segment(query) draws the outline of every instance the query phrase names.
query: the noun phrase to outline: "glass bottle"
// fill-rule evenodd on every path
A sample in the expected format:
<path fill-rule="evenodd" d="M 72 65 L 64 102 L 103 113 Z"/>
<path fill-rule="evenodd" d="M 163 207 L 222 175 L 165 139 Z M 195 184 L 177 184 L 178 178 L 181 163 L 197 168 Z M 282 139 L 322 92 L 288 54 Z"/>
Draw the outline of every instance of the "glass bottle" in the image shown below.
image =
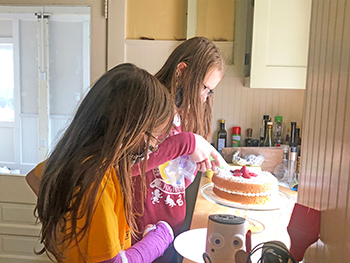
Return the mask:
<path fill-rule="evenodd" d="M 226 120 L 222 119 L 220 121 L 220 128 L 218 132 L 217 133 L 217 149 L 221 155 L 222 152 L 222 148 L 226 147 L 227 143 L 227 132 L 225 128 L 225 121 Z"/>
<path fill-rule="evenodd" d="M 288 145 L 289 145 L 289 143 L 291 135 L 291 129 L 289 126 L 288 129 L 285 139 L 285 144 Z"/>
<path fill-rule="evenodd" d="M 295 174 L 297 158 L 297 147 L 295 146 L 291 146 L 290 149 L 289 154 L 288 171 L 288 183 L 292 182 L 295 178 Z"/>
<path fill-rule="evenodd" d="M 298 156 L 300 156 L 301 147 L 301 143 L 300 130 L 299 126 L 296 126 L 296 130 L 295 143 L 298 149 Z"/>
<path fill-rule="evenodd" d="M 296 128 L 296 132 L 295 141 L 296 145 L 301 145 L 301 144 L 300 129 L 298 125 Z"/>
<path fill-rule="evenodd" d="M 274 145 L 277 146 L 281 146 L 283 143 L 283 131 L 284 133 L 283 117 L 281 116 L 275 116 L 275 123 L 273 127 L 274 141 Z"/>
<path fill-rule="evenodd" d="M 252 147 L 252 140 L 251 142 L 252 138 L 252 130 L 253 132 L 252 128 L 248 128 L 246 131 L 245 147 Z"/>
<path fill-rule="evenodd" d="M 291 135 L 289 143 L 289 146 L 296 146 L 296 140 L 295 142 L 296 134 L 296 122 L 291 122 Z"/>
<path fill-rule="evenodd" d="M 269 119 L 269 115 L 263 115 L 262 126 L 261 124 L 260 131 L 260 141 L 259 145 L 262 146 L 264 146 L 264 142 L 266 135 L 266 127 L 267 129 L 266 123 L 267 123 Z"/>
<path fill-rule="evenodd" d="M 266 135 L 263 146 L 266 147 L 271 147 L 273 146 L 272 141 L 272 129 L 273 123 L 271 122 L 267 122 L 267 128 Z"/>
<path fill-rule="evenodd" d="M 282 163 L 277 165 L 274 170 L 274 174 L 279 181 L 287 181 L 288 179 L 288 160 L 289 150 L 289 146 L 285 145 L 282 145 L 283 153 L 283 159 Z"/>

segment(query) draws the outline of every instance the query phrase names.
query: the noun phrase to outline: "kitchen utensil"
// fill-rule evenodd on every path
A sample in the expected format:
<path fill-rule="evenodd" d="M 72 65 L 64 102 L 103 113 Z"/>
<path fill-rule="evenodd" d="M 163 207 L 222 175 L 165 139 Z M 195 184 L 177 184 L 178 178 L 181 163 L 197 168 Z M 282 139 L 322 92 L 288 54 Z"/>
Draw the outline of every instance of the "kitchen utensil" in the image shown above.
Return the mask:
<path fill-rule="evenodd" d="M 250 253 L 252 247 L 251 238 L 251 230 L 249 229 L 246 234 L 246 252 L 249 253 Z"/>
<path fill-rule="evenodd" d="M 214 147 L 212 147 L 213 149 L 217 154 L 218 161 L 220 162 L 220 166 L 218 166 L 218 168 L 223 169 L 229 169 L 227 170 L 231 169 L 231 167 L 224 159 L 221 154 L 219 154 Z M 211 161 L 215 161 L 215 160 L 210 154 L 209 159 Z"/>
<path fill-rule="evenodd" d="M 289 224 L 287 230 L 291 240 L 291 245 L 290 252 L 294 259 L 298 261 L 302 260 L 305 252 L 308 247 L 319 239 L 320 235 L 320 222 L 321 212 L 306 206 L 296 203 L 293 210 Z"/>

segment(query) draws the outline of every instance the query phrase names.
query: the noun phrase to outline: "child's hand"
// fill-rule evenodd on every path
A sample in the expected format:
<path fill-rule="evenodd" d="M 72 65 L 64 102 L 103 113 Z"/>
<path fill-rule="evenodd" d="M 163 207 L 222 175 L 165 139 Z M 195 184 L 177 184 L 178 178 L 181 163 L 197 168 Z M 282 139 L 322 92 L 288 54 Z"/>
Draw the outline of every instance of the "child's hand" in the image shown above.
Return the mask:
<path fill-rule="evenodd" d="M 143 237 L 150 231 L 156 229 L 156 225 L 152 224 L 147 224 L 149 225 L 146 225 L 143 235 Z"/>
<path fill-rule="evenodd" d="M 167 229 L 169 233 L 172 237 L 173 239 L 173 231 L 171 227 L 167 222 L 163 221 L 159 221 L 159 222 L 156 223 L 158 224 L 150 224 L 146 225 L 143 235 L 144 238 L 146 234 L 147 235 L 150 231 L 155 230 L 159 227 L 161 226 L 164 230 Z"/>
<path fill-rule="evenodd" d="M 194 134 L 196 141 L 196 147 L 194 153 L 189 157 L 197 163 L 197 169 L 200 171 L 204 172 L 208 169 L 211 169 L 215 171 L 217 166 L 220 166 L 219 158 L 218 154 L 219 154 L 212 145 L 201 136 Z M 210 156 L 212 156 L 214 160 L 212 161 L 210 160 Z"/>

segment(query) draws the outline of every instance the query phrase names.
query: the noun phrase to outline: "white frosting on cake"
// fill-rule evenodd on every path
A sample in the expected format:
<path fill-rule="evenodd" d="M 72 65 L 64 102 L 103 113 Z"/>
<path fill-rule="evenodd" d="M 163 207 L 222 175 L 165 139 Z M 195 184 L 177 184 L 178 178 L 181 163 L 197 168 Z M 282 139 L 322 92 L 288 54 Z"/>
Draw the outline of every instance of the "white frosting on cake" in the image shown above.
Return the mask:
<path fill-rule="evenodd" d="M 253 171 L 259 175 L 255 177 L 251 175 L 251 178 L 245 178 L 241 176 L 234 176 L 232 171 L 234 170 L 219 169 L 216 173 L 217 177 L 218 177 L 225 180 L 239 183 L 243 183 L 248 185 L 250 184 L 261 185 L 269 183 L 272 187 L 273 188 L 269 191 L 257 193 L 246 193 L 239 191 L 229 190 L 225 188 L 219 187 L 218 186 L 214 184 L 214 187 L 218 189 L 219 190 L 232 194 L 236 194 L 246 196 L 256 197 L 257 196 L 269 196 L 277 192 L 278 190 L 278 181 L 276 177 L 269 172 L 265 171 L 262 171 L 258 172 L 257 170 Z M 249 168 L 251 167 L 247 167 L 249 172 L 254 172 Z"/>
<path fill-rule="evenodd" d="M 219 177 L 226 180 L 232 181 L 245 183 L 250 184 L 248 183 L 257 184 L 264 184 L 270 182 L 276 182 L 276 185 L 278 185 L 278 182 L 276 177 L 270 173 L 265 171 L 262 171 L 258 173 L 257 172 L 258 176 L 254 177 L 252 175 L 250 179 L 244 178 L 241 176 L 234 176 L 232 172 L 227 170 L 219 169 L 216 173 L 218 177 Z M 249 172 L 253 172 L 249 170 L 249 168 L 248 167 Z"/>
<path fill-rule="evenodd" d="M 268 196 L 272 195 L 275 191 L 273 190 L 268 192 L 258 193 L 246 193 L 234 191 L 230 191 L 230 190 L 224 188 L 218 187 L 214 185 L 214 187 L 220 190 L 231 194 L 235 194 L 247 196 L 253 196 L 251 197 L 260 196 Z"/>

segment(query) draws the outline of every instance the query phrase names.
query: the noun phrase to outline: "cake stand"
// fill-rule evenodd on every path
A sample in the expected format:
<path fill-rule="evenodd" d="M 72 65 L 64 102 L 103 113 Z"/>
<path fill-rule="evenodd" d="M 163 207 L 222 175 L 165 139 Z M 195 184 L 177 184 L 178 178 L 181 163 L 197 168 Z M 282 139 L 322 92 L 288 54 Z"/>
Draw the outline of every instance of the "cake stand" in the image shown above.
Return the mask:
<path fill-rule="evenodd" d="M 235 215 L 243 217 L 249 222 L 247 228 L 251 230 L 253 234 L 259 234 L 265 230 L 265 225 L 261 222 L 248 216 L 248 212 L 251 216 L 252 213 L 248 211 L 271 211 L 278 210 L 286 204 L 290 198 L 286 193 L 280 191 L 270 198 L 270 202 L 266 204 L 262 205 L 258 205 L 254 204 L 249 205 L 233 202 L 222 198 L 216 195 L 213 191 L 213 183 L 209 183 L 201 186 L 201 192 L 204 198 L 219 205 L 225 206 L 231 208 L 238 210 Z"/>

